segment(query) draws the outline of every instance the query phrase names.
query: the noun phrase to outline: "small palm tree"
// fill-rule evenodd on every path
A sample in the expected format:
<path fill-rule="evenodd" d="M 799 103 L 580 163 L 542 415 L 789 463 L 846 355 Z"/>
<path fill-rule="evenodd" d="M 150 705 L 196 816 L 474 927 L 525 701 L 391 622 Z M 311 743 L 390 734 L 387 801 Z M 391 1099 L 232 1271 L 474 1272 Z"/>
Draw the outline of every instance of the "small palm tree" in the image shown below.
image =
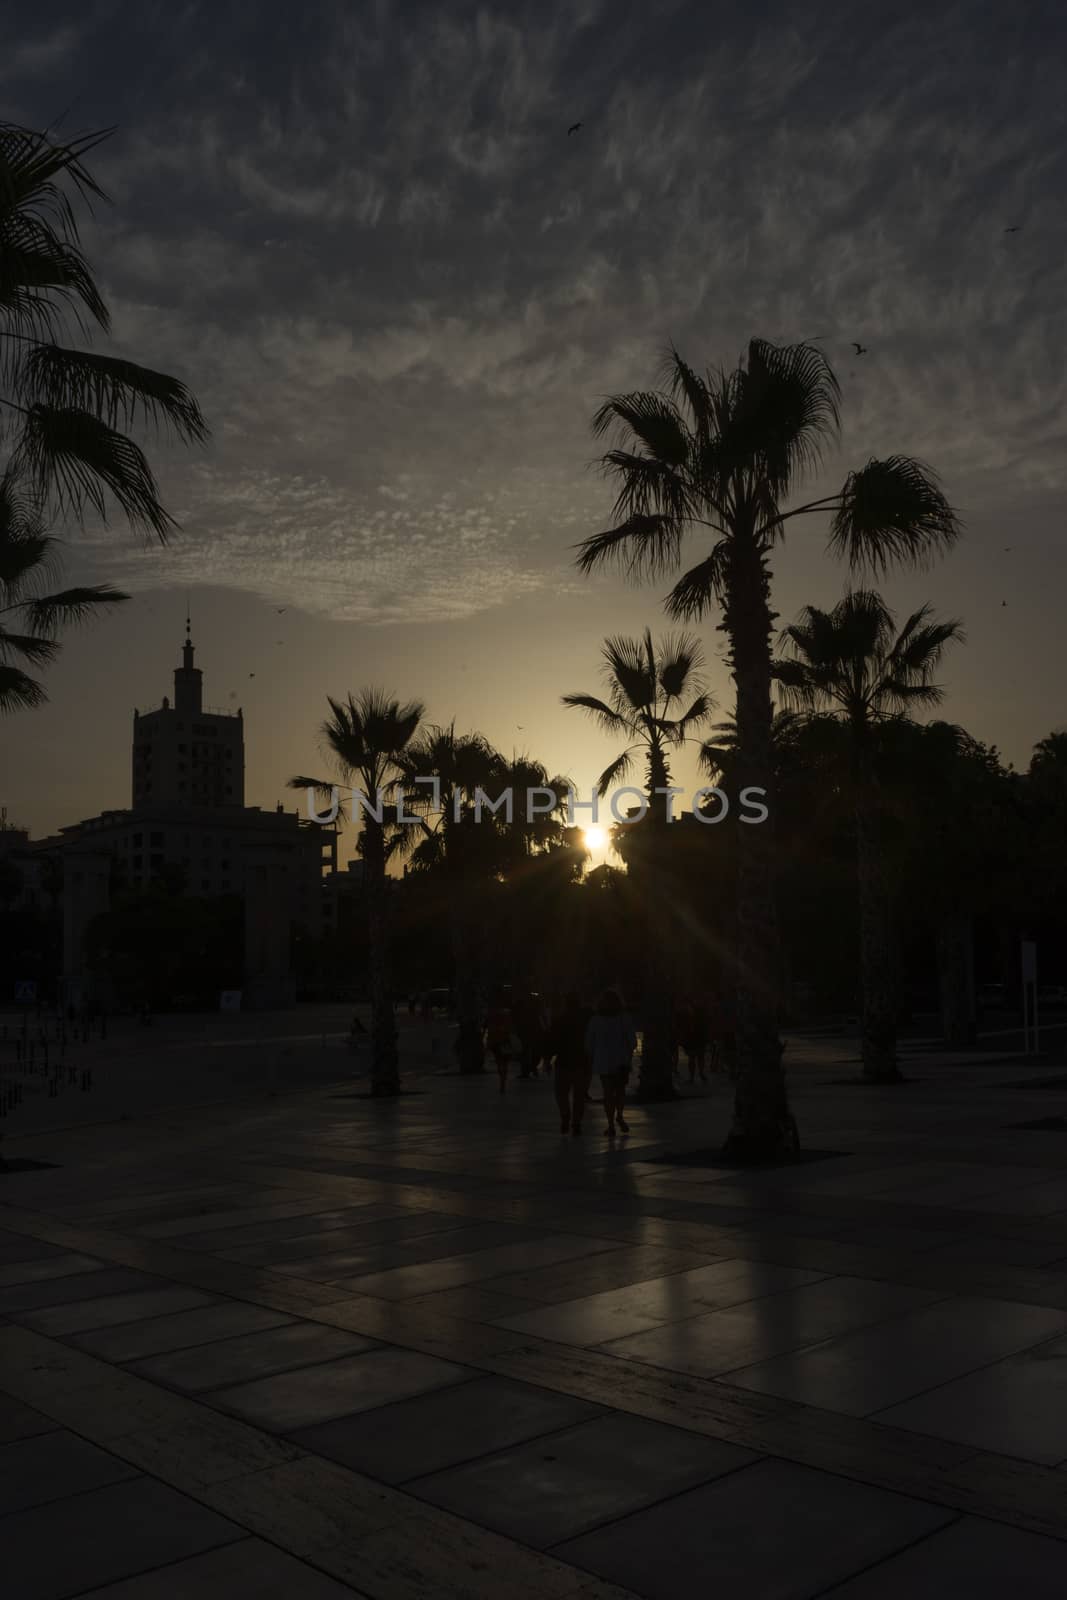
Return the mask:
<path fill-rule="evenodd" d="M 430 726 L 407 752 L 404 765 L 409 789 L 404 792 L 407 811 L 420 816 L 420 828 L 406 827 L 399 838 L 399 848 L 408 852 L 414 869 L 437 874 L 445 886 L 455 977 L 458 1064 L 462 1072 L 482 1071 L 483 1057 L 478 988 L 483 902 L 480 892 L 486 883 L 499 875 L 501 867 L 501 831 L 491 815 L 476 813 L 478 790 L 495 800 L 494 787 L 504 767 L 503 759 L 480 733 L 456 734 L 454 723 L 448 727 Z M 415 779 L 437 779 L 438 794 L 427 785 L 414 792 Z"/>
<path fill-rule="evenodd" d="M 47 536 L 27 499 L 20 495 L 9 472 L 0 476 L 0 713 L 38 706 L 48 699 L 42 684 L 25 668 L 38 668 L 54 661 L 60 649 L 58 634 L 63 627 L 79 623 L 105 607 L 124 601 L 130 597 L 109 585 L 83 586 L 50 592 L 47 582 L 55 573 L 57 542 Z M 17 618 L 16 630 L 9 624 Z"/>
<path fill-rule="evenodd" d="M 697 640 L 688 634 L 654 641 L 648 628 L 640 640 L 614 636 L 605 640 L 602 652 L 608 699 L 585 693 L 563 695 L 562 704 L 587 711 L 604 731 L 629 741 L 623 751 L 601 774 L 596 789 L 601 798 L 632 770 L 635 756 L 644 751 L 646 788 L 650 810 L 655 810 L 655 795 L 670 786 L 668 752 L 684 743 L 692 731 L 707 721 L 713 705 L 704 688 L 702 650 Z M 689 696 L 694 697 L 683 712 L 681 705 Z"/>
<path fill-rule="evenodd" d="M 391 979 L 386 878 L 388 805 L 405 771 L 405 760 L 425 711 L 420 702 L 401 703 L 373 687 L 341 702 L 328 697 L 331 715 L 321 726 L 321 739 L 342 783 L 358 790 L 372 809 L 362 808 L 360 843 L 363 866 L 369 954 L 372 1019 L 372 1093 L 382 1096 L 396 1096 L 400 1091 L 398 1047 Z M 336 780 L 298 776 L 290 780 L 290 788 L 309 790 L 328 798 L 334 793 Z"/>
<path fill-rule="evenodd" d="M 853 807 L 859 888 L 862 991 L 862 1052 L 864 1077 L 881 1083 L 900 1079 L 896 1058 L 897 1002 L 886 865 L 880 836 L 880 814 L 885 804 L 878 759 L 879 739 L 917 710 L 938 705 L 945 691 L 930 679 L 950 643 L 964 640 L 959 621 L 936 619 L 928 605 L 913 613 L 897 632 L 894 617 L 878 593 L 858 591 L 847 594 L 830 612 L 807 606 L 798 622 L 783 631 L 781 638 L 791 655 L 774 663 L 773 672 L 783 698 L 796 710 L 838 723 L 847 741 L 848 783 Z"/>
<path fill-rule="evenodd" d="M 673 986 L 666 933 L 657 914 L 663 895 L 664 850 L 669 840 L 667 802 L 657 806 L 656 794 L 665 796 L 670 784 L 669 752 L 680 747 L 711 715 L 712 703 L 704 688 L 702 647 L 687 633 L 655 642 L 648 628 L 640 640 L 615 636 L 604 641 L 603 657 L 608 700 L 584 693 L 564 695 L 563 704 L 587 711 L 604 730 L 628 741 L 626 747 L 599 777 L 597 788 L 601 797 L 631 771 L 637 753 L 644 751 L 648 813 L 636 824 L 619 824 L 612 835 L 636 882 L 642 907 L 644 987 L 641 1068 L 638 1096 L 645 1101 L 674 1099 L 670 993 Z"/>
<path fill-rule="evenodd" d="M 622 561 L 634 579 L 678 570 L 688 532 L 707 541 L 702 558 L 679 577 L 666 600 L 669 615 L 690 620 L 719 608 L 737 690 L 738 776 L 742 786 L 766 789 L 771 805 L 771 556 L 795 517 L 819 515 L 831 518 L 830 551 L 856 567 L 920 562 L 952 544 L 960 532 L 958 520 L 926 466 L 903 455 L 870 461 L 848 475 L 839 491 L 789 508 L 788 501 L 838 433 L 840 385 L 821 351 L 808 344 L 778 347 L 757 338 L 737 366 L 699 374 L 673 349 L 666 360 L 665 390 L 622 394 L 607 399 L 592 421 L 595 435 L 619 435 L 600 463 L 617 484 L 616 526 L 582 542 L 577 563 L 586 572 L 612 560 Z M 772 823 L 738 830 L 737 919 L 741 980 L 738 998 L 738 1075 L 734 1123 L 726 1148 L 739 1159 L 758 1159 L 795 1149 L 798 1135 L 787 1101 L 777 1024 L 779 954 L 775 909 Z"/>
<path fill-rule="evenodd" d="M 195 399 L 181 381 L 129 361 L 69 347 L 57 341 L 67 318 L 81 330 L 90 322 L 106 333 L 110 315 L 79 243 L 77 219 L 64 183 L 84 203 L 105 197 L 82 161 L 109 134 L 100 131 L 63 144 L 11 123 L 0 123 L 0 467 L 18 481 L 35 511 L 48 518 L 50 511 L 78 519 L 89 506 L 105 519 L 110 497 L 132 523 L 164 539 L 174 524 L 161 503 L 156 482 L 145 455 L 125 430 L 138 421 L 166 424 L 185 442 L 203 442 L 209 431 Z"/>

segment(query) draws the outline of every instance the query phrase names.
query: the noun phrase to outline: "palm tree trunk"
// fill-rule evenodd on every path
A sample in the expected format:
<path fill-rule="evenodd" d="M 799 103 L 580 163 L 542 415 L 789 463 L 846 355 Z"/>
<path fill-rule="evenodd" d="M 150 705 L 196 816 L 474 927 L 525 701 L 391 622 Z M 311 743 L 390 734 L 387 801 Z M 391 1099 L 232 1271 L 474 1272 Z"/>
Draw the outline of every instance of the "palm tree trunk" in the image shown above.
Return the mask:
<path fill-rule="evenodd" d="M 890 924 L 889 895 L 876 823 L 864 794 L 869 793 L 865 785 L 856 811 L 857 864 L 859 889 L 862 1002 L 861 1052 L 863 1077 L 870 1081 L 884 1083 L 902 1081 L 897 1060 L 896 974 Z"/>
<path fill-rule="evenodd" d="M 365 876 L 370 990 L 372 1020 L 371 1037 L 371 1089 L 375 1096 L 394 1096 L 400 1093 L 400 1084 L 397 1033 L 391 981 L 384 841 L 381 825 L 368 817 L 364 824 L 363 855 Z"/>
<path fill-rule="evenodd" d="M 938 931 L 938 960 L 943 1037 L 946 1043 L 960 1047 L 974 1046 L 977 1036 L 977 1012 L 974 975 L 974 928 L 972 920 L 963 913 L 951 913 L 943 918 Z"/>
<path fill-rule="evenodd" d="M 764 822 L 737 821 L 735 826 L 737 877 L 737 1078 L 733 1125 L 723 1153 L 743 1161 L 771 1160 L 794 1154 L 798 1146 L 797 1128 L 788 1104 L 778 1028 L 779 982 L 778 934 L 775 898 L 771 737 L 772 722 L 770 637 L 773 619 L 769 603 L 769 579 L 764 560 L 753 544 L 739 544 L 732 552 L 722 626 L 730 640 L 733 671 L 737 689 L 738 793 L 731 801 L 737 807 L 743 789 L 754 786 L 766 792 L 758 798 L 770 811 Z"/>
<path fill-rule="evenodd" d="M 460 1073 L 479 1073 L 484 1071 L 484 1046 L 479 1013 L 478 978 L 478 962 L 474 943 L 475 925 L 462 885 L 454 885 L 452 891 L 451 932 L 453 955 L 457 1028 L 456 1053 Z"/>

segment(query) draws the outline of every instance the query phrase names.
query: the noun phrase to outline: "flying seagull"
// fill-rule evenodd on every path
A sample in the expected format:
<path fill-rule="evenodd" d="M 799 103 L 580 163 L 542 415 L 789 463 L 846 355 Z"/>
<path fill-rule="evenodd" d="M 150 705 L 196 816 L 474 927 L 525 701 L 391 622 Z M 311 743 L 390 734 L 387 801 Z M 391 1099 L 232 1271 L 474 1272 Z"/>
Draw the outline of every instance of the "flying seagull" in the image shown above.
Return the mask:
<path fill-rule="evenodd" d="M 581 122 L 576 122 L 568 128 L 567 133 L 568 133 L 568 137 L 571 136 L 581 129 L 583 125 Z"/>
<path fill-rule="evenodd" d="M 857 356 L 867 353 L 867 347 L 862 346 L 860 343 L 853 341 L 855 351 Z"/>
<path fill-rule="evenodd" d="M 283 614 L 288 609 L 284 607 L 282 608 L 276 608 L 277 614 Z"/>
<path fill-rule="evenodd" d="M 1016 225 L 1014 226 L 1008 227 L 1003 230 L 1005 234 L 1015 233 L 1021 230 L 1021 225 Z"/>
<path fill-rule="evenodd" d="M 251 672 L 249 675 L 249 678 L 253 678 L 256 676 L 255 672 Z"/>

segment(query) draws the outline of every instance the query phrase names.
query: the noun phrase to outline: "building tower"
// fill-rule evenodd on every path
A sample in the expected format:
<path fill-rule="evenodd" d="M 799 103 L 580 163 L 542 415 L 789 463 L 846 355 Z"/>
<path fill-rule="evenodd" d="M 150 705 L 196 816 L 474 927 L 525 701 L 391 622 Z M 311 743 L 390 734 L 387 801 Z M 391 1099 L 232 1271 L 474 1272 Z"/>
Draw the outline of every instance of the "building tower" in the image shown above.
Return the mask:
<path fill-rule="evenodd" d="M 223 809 L 244 806 L 244 750 L 243 715 L 203 709 L 202 671 L 194 665 L 195 650 L 191 638 L 191 623 L 187 616 L 181 665 L 174 670 L 174 705 L 165 697 L 160 708 L 143 713 L 134 712 L 132 763 L 132 808 L 167 807 Z"/>

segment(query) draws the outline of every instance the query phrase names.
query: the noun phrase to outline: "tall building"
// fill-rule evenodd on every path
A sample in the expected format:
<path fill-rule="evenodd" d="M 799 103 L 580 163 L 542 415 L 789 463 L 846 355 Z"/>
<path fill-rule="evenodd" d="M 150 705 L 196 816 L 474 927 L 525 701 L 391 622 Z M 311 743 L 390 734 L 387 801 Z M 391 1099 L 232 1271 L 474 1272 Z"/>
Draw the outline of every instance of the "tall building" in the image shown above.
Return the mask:
<path fill-rule="evenodd" d="M 132 758 L 132 807 L 156 806 L 223 809 L 244 806 L 244 729 L 242 709 L 233 713 L 204 709 L 202 702 L 202 671 L 195 667 L 189 618 L 181 665 L 174 671 L 174 704 L 165 696 L 160 708 L 144 712 L 134 711 Z"/>
<path fill-rule="evenodd" d="M 279 1005 L 292 997 L 285 975 L 290 927 L 297 924 L 316 937 L 323 930 L 324 868 L 337 869 L 337 831 L 301 819 L 299 808 L 266 810 L 244 804 L 244 715 L 203 709 L 202 674 L 196 666 L 188 622 L 181 663 L 174 673 L 174 705 L 165 697 L 160 708 L 133 715 L 132 805 L 126 810 L 111 810 L 61 829 L 57 838 L 39 842 L 39 851 L 60 853 L 64 862 L 65 934 L 64 970 L 70 999 L 80 998 L 87 982 L 82 955 L 85 929 L 116 888 L 146 888 L 155 880 L 197 898 L 239 894 L 246 904 L 246 1004 Z"/>

